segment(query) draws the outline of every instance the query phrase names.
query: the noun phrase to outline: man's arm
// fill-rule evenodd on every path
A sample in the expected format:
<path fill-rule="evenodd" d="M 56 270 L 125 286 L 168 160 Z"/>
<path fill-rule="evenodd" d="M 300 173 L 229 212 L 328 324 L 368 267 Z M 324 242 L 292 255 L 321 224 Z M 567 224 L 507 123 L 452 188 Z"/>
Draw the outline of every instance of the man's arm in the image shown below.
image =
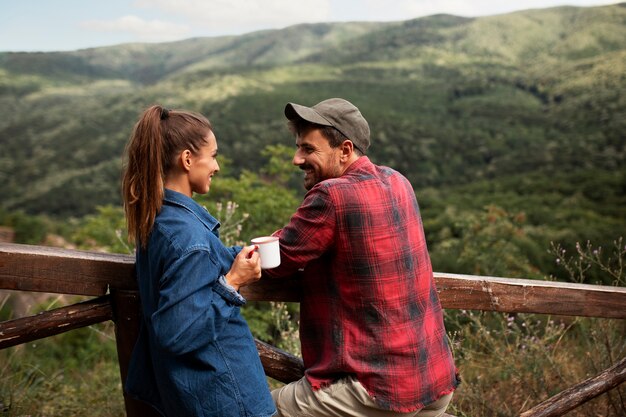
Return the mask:
<path fill-rule="evenodd" d="M 280 237 L 280 247 L 281 263 L 278 267 L 264 271 L 264 275 L 274 278 L 279 277 L 291 276 L 301 269 L 305 268 L 308 263 L 324 254 L 335 243 L 335 208 L 331 198 L 325 187 L 317 185 L 308 192 L 303 202 L 286 226 L 272 235 Z"/>

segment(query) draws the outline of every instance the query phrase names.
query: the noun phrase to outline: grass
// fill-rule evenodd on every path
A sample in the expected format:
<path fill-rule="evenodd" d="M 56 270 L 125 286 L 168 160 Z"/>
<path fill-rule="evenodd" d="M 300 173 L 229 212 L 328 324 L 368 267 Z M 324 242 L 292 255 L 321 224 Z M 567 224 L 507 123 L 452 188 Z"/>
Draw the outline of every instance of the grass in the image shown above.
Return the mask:
<path fill-rule="evenodd" d="M 112 417 L 125 416 L 125 412 L 113 330 L 113 324 L 109 322 L 74 331 L 7 349 L 0 350 L 0 412 L 1 417 L 35 416 L 39 417 L 76 416 Z"/>
<path fill-rule="evenodd" d="M 566 317 L 556 318 L 526 314 L 515 315 L 487 312 L 447 312 L 448 328 L 458 326 L 452 335 L 456 361 L 463 381 L 448 412 L 458 416 L 516 416 L 569 387 L 599 373 L 612 365 L 626 354 L 626 343 L 623 337 L 625 329 L 623 321 L 619 320 L 576 318 Z M 620 416 L 626 411 L 626 387 L 622 386 L 568 413 L 571 417 Z"/>

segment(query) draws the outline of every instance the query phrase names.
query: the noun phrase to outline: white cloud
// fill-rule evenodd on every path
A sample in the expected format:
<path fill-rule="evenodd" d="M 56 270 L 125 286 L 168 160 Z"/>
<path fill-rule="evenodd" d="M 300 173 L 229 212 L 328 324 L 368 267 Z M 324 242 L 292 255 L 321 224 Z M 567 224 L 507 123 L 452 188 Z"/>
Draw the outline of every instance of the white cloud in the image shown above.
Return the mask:
<path fill-rule="evenodd" d="M 134 5 L 143 8 L 158 9 L 171 14 L 185 17 L 205 31 L 218 33 L 219 32 L 246 32 L 264 28 L 273 28 L 282 27 L 296 23 L 315 22 L 321 22 L 330 20 L 330 0 L 309 0 L 305 2 L 290 0 L 215 0 L 211 1 L 201 0 L 136 0 Z"/>
<path fill-rule="evenodd" d="M 126 15 L 115 20 L 93 20 L 82 22 L 80 26 L 91 31 L 129 33 L 133 35 L 140 41 L 164 41 L 184 38 L 191 32 L 189 27 L 184 25 L 179 25 L 168 22 L 157 20 L 144 20 L 138 17 L 130 15 Z"/>

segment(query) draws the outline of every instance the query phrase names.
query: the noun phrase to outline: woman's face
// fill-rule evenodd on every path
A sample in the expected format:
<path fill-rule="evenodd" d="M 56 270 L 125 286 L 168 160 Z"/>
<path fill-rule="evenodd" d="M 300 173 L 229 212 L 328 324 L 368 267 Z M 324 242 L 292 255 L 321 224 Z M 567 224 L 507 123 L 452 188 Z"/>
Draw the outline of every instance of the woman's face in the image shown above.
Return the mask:
<path fill-rule="evenodd" d="M 210 130 L 206 138 L 206 145 L 202 146 L 198 152 L 190 156 L 192 162 L 189 169 L 188 176 L 191 191 L 200 194 L 205 194 L 209 192 L 210 187 L 213 175 L 219 171 L 219 166 L 216 158 L 218 153 L 216 137 Z"/>

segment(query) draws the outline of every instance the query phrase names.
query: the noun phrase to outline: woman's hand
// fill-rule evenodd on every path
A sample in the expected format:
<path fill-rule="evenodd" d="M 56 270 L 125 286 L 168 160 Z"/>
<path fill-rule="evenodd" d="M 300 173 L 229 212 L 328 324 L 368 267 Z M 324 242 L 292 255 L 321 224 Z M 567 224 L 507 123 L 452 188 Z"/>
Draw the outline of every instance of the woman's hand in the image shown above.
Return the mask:
<path fill-rule="evenodd" d="M 257 249 L 259 248 L 255 245 L 243 247 L 236 257 L 230 270 L 225 276 L 227 283 L 238 291 L 240 287 L 243 287 L 260 279 L 261 274 L 260 258 Z"/>

